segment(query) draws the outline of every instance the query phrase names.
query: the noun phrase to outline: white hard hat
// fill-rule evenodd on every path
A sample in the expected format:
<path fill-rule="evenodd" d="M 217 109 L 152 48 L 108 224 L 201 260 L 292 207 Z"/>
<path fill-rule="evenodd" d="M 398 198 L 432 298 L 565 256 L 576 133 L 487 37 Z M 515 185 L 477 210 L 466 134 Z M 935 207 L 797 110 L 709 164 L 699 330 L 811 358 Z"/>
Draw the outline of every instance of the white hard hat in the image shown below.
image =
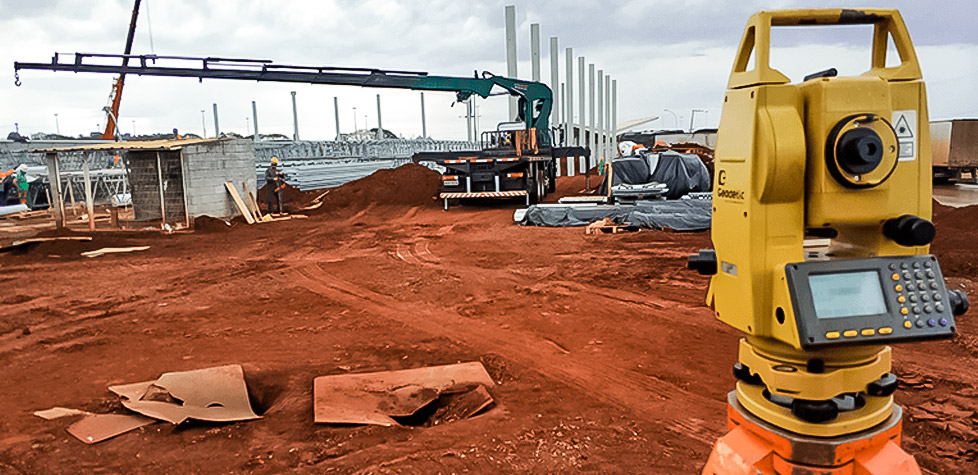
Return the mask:
<path fill-rule="evenodd" d="M 16 167 L 16 171 L 19 172 L 26 172 L 27 170 L 27 165 L 25 164 L 21 164 Z"/>

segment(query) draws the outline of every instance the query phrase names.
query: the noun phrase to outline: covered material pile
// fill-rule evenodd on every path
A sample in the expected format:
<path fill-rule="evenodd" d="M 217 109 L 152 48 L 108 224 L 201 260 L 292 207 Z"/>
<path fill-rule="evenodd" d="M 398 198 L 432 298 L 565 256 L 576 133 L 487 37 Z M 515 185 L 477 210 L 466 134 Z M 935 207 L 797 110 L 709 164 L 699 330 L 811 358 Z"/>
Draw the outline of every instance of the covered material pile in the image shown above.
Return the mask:
<path fill-rule="evenodd" d="M 691 192 L 709 192 L 711 184 L 710 173 L 699 157 L 693 154 L 681 154 L 670 150 L 659 153 L 646 153 L 617 159 L 612 162 L 612 196 L 625 197 L 641 192 L 645 187 L 650 189 L 641 196 L 663 196 L 668 199 L 677 199 Z M 606 182 L 602 184 L 603 190 L 599 190 L 599 194 L 606 194 Z M 662 190 L 663 184 L 666 190 Z"/>
<path fill-rule="evenodd" d="M 559 227 L 584 226 L 590 223 L 607 218 L 618 224 L 634 226 L 651 229 L 667 229 L 677 231 L 698 231 L 710 229 L 711 220 L 711 200 L 667 200 L 639 201 L 634 204 L 596 205 L 536 205 L 528 208 L 518 224 L 525 225 Z"/>

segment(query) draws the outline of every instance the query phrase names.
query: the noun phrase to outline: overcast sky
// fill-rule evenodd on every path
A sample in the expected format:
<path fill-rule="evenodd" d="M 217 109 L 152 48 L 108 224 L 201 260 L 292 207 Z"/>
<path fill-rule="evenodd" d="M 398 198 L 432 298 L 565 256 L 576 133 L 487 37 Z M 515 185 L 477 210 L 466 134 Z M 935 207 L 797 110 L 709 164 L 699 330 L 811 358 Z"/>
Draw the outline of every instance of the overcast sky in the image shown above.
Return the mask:
<path fill-rule="evenodd" d="M 266 58 L 284 64 L 347 66 L 428 71 L 432 74 L 470 76 L 475 69 L 505 75 L 504 6 L 517 5 L 519 76 L 529 78 L 530 23 L 541 24 L 542 81 L 550 83 L 549 37 L 560 38 L 560 76 L 564 76 L 566 47 L 618 80 L 619 122 L 650 116 L 662 117 L 651 128 L 689 127 L 691 109 L 707 110 L 694 116 L 695 127 L 717 126 L 720 104 L 739 38 L 750 14 L 762 9 L 851 5 L 840 1 L 807 1 L 607 0 L 600 2 L 573 1 L 341 0 L 302 1 L 272 0 L 142 0 L 133 54 Z M 13 86 L 13 61 L 47 62 L 54 52 L 122 53 L 133 4 L 131 0 L 0 0 L 0 64 L 6 65 L 0 77 L 0 132 L 4 137 L 19 123 L 21 133 L 56 132 L 55 113 L 62 134 L 73 135 L 95 131 L 105 120 L 100 110 L 106 103 L 113 77 L 106 75 L 23 71 L 20 88 Z M 123 132 L 165 132 L 175 127 L 187 132 L 202 133 L 201 110 L 205 110 L 207 133 L 213 135 L 212 103 L 218 103 L 221 130 L 243 133 L 251 115 L 251 100 L 258 101 L 260 132 L 292 134 L 291 90 L 298 93 L 300 135 L 304 139 L 332 139 L 335 135 L 333 96 L 339 97 L 341 132 L 353 131 L 354 106 L 359 127 L 376 125 L 376 93 L 382 96 L 384 127 L 408 138 L 421 135 L 419 93 L 414 91 L 233 81 L 127 77 L 120 115 Z M 907 23 L 927 82 L 931 118 L 978 117 L 978 2 L 968 0 L 923 1 L 919 0 L 859 1 L 862 6 L 899 7 Z M 850 27 L 775 35 L 772 64 L 796 81 L 804 74 L 835 66 L 843 73 L 859 74 L 869 67 L 869 29 Z M 445 139 L 465 139 L 464 106 L 452 107 L 453 93 L 425 93 L 429 135 Z M 479 103 L 483 130 L 506 118 L 506 99 L 494 97 Z"/>

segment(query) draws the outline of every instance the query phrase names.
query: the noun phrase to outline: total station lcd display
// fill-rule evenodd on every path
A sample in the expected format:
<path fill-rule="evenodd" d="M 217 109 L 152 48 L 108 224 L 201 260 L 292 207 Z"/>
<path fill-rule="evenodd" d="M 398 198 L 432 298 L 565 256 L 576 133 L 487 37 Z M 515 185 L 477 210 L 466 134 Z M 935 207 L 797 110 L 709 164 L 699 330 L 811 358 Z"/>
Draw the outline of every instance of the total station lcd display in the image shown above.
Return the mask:
<path fill-rule="evenodd" d="M 808 280 L 817 319 L 825 319 L 867 316 L 887 313 L 883 292 L 878 272 L 874 271 L 860 271 L 843 273 L 810 275 Z"/>

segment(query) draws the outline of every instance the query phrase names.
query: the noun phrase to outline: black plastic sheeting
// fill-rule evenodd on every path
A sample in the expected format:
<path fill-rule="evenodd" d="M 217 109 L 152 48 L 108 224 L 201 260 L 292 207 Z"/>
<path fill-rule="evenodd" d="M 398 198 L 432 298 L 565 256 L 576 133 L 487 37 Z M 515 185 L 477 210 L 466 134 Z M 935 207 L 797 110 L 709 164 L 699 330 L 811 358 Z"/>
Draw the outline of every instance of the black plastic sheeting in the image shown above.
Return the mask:
<path fill-rule="evenodd" d="M 710 191 L 710 180 L 709 171 L 698 156 L 694 154 L 682 154 L 667 151 L 659 154 L 657 165 L 652 173 L 649 181 L 667 184 L 669 190 L 666 195 L 666 199 L 676 199 L 691 192 L 701 192 Z"/>
<path fill-rule="evenodd" d="M 628 184 L 645 184 L 650 182 L 651 173 L 648 161 L 644 157 L 638 156 L 632 156 L 614 159 L 612 169 L 613 177 L 613 185 Z"/>
<path fill-rule="evenodd" d="M 708 170 L 699 157 L 694 154 L 682 154 L 671 151 L 667 151 L 659 153 L 646 153 L 639 156 L 634 156 L 618 158 L 613 161 L 612 172 L 612 185 L 630 184 L 635 185 L 651 183 L 661 183 L 667 185 L 669 192 L 664 196 L 668 199 L 677 199 L 691 192 L 703 192 L 710 191 L 711 181 Z M 605 194 L 606 181 L 599 189 L 599 194 Z"/>
<path fill-rule="evenodd" d="M 635 204 L 623 205 L 552 205 L 532 206 L 528 208 L 519 224 L 549 227 L 562 227 L 583 226 L 608 217 L 617 224 L 624 224 L 651 229 L 670 229 L 676 231 L 701 231 L 710 229 L 712 200 L 687 199 L 685 200 L 667 200 L 641 201 Z"/>

